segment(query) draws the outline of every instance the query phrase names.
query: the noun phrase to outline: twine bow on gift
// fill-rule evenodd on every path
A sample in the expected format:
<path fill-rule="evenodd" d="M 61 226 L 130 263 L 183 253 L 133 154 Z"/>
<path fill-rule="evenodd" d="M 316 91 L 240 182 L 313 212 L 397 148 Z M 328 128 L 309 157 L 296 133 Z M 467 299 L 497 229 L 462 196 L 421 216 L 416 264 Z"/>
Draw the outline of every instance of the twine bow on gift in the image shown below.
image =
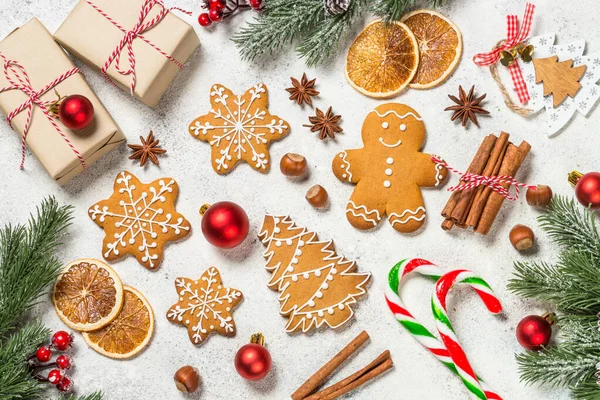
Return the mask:
<path fill-rule="evenodd" d="M 21 152 L 22 156 L 21 161 L 20 168 L 23 169 L 26 155 L 26 141 L 32 118 L 34 104 L 38 106 L 55 129 L 60 135 L 78 158 L 84 169 L 88 168 L 87 167 L 83 157 L 63 132 L 55 121 L 53 115 L 47 107 L 55 101 L 42 101 L 40 97 L 65 80 L 74 75 L 81 72 L 79 68 L 74 68 L 64 73 L 41 89 L 37 91 L 33 89 L 29 76 L 23 66 L 16 61 L 8 59 L 4 54 L 0 53 L 3 63 L 3 72 L 6 79 L 10 85 L 0 89 L 0 93 L 11 90 L 20 90 L 28 96 L 28 99 L 7 115 L 6 120 L 8 124 L 12 127 L 12 119 L 22 111 L 27 110 L 27 117 L 21 137 Z"/>
<path fill-rule="evenodd" d="M 510 51 L 528 38 L 531 31 L 533 16 L 535 5 L 527 3 L 523 19 L 520 28 L 517 15 L 507 15 L 507 38 L 503 41 L 490 52 L 476 54 L 473 58 L 474 63 L 479 66 L 491 66 L 500 60 L 500 54 L 504 51 Z M 508 67 L 518 98 L 521 103 L 525 103 L 530 100 L 530 96 L 516 58 Z"/>
<path fill-rule="evenodd" d="M 450 166 L 444 161 L 431 154 L 430 159 L 436 164 L 440 165 L 461 176 L 460 182 L 458 185 L 448 188 L 448 191 L 455 192 L 478 187 L 482 185 L 490 188 L 510 201 L 514 201 L 518 199 L 519 195 L 519 188 L 535 189 L 538 186 L 529 185 L 519 182 L 514 177 L 503 175 L 505 176 L 486 176 L 470 173 L 465 173 Z M 509 192 L 510 185 L 515 187 L 515 195 L 511 196 Z M 509 184 L 508 189 L 501 185 L 507 183 Z"/>
<path fill-rule="evenodd" d="M 138 38 L 142 40 L 180 68 L 183 68 L 182 63 L 175 59 L 145 37 L 144 38 L 143 33 L 149 30 L 161 22 L 166 15 L 171 11 L 176 10 L 188 15 L 193 13 L 177 7 L 166 8 L 162 0 L 145 0 L 136 23 L 130 30 L 126 29 L 90 0 L 85 0 L 88 4 L 124 33 L 124 36 L 112 52 L 101 69 L 101 72 L 108 81 L 114 84 L 113 80 L 109 77 L 107 71 L 113 62 L 118 73 L 124 76 L 131 75 L 131 82 L 130 87 L 132 96 L 136 85 L 136 75 L 135 71 L 136 63 L 136 58 L 133 49 L 133 41 Z M 121 54 L 126 47 L 129 66 L 126 70 L 121 67 Z M 155 5 L 160 6 L 160 10 L 156 16 L 148 21 L 144 22 Z"/>

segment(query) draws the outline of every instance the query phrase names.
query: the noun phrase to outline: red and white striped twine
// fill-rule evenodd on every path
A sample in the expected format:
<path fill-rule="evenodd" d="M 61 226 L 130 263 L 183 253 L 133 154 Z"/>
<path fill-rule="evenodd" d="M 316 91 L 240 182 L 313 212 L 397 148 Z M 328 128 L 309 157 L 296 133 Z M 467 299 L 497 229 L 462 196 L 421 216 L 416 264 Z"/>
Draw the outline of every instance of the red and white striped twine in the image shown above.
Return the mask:
<path fill-rule="evenodd" d="M 137 38 L 142 40 L 156 50 L 170 61 L 176 64 L 179 68 L 183 68 L 182 63 L 177 60 L 147 39 L 142 34 L 156 25 L 171 11 L 179 11 L 187 15 L 191 15 L 191 12 L 178 7 L 174 7 L 166 8 L 162 0 L 145 0 L 136 23 L 130 30 L 126 29 L 90 0 L 85 0 L 88 4 L 124 33 L 124 36 L 112 52 L 101 69 L 101 71 L 107 80 L 116 86 L 113 80 L 109 77 L 107 72 L 110 66 L 114 62 L 118 73 L 125 76 L 131 75 L 131 82 L 130 87 L 132 96 L 133 95 L 136 83 L 136 76 L 135 72 L 136 58 L 133 49 L 133 41 Z M 127 55 L 129 63 L 129 68 L 125 69 L 121 68 L 121 55 L 124 48 L 127 48 Z M 155 17 L 148 21 L 144 22 L 154 6 L 158 5 L 162 8 Z"/>
<path fill-rule="evenodd" d="M 26 155 L 26 141 L 31 122 L 32 114 L 34 105 L 38 106 L 55 129 L 78 158 L 84 169 L 87 168 L 84 158 L 67 137 L 55 121 L 53 116 L 47 107 L 54 101 L 43 101 L 39 98 L 53 88 L 70 77 L 81 72 L 79 68 L 74 68 L 64 73 L 41 89 L 36 92 L 32 87 L 29 76 L 23 66 L 16 61 L 8 59 L 4 54 L 0 52 L 0 56 L 3 61 L 3 71 L 6 78 L 10 85 L 0 89 L 0 93 L 5 91 L 14 90 L 19 90 L 23 92 L 28 96 L 27 100 L 7 115 L 6 120 L 12 129 L 12 119 L 22 111 L 27 110 L 27 117 L 22 134 L 21 141 L 21 159 L 20 168 L 23 169 Z"/>
<path fill-rule="evenodd" d="M 515 178 L 507 175 L 501 176 L 486 176 L 470 173 L 465 173 L 450 166 L 444 161 L 432 155 L 430 157 L 433 162 L 440 165 L 461 176 L 461 183 L 451 187 L 447 190 L 452 192 L 475 188 L 482 185 L 490 188 L 510 201 L 514 201 L 518 199 L 519 195 L 519 189 L 522 188 L 535 189 L 537 186 L 525 184 L 517 181 Z M 515 195 L 511 197 L 509 190 L 510 186 L 515 186 Z M 509 188 L 508 189 L 501 185 L 504 183 L 509 183 Z"/>
<path fill-rule="evenodd" d="M 473 58 L 474 63 L 479 66 L 489 66 L 499 61 L 501 50 L 508 50 L 527 39 L 531 31 L 535 6 L 531 3 L 527 3 L 522 23 L 520 29 L 517 15 L 507 15 L 507 38 L 502 44 L 490 52 L 476 54 Z M 525 103 L 531 99 L 520 69 L 516 58 L 513 63 L 508 67 L 514 86 L 514 88 L 521 103 Z"/>

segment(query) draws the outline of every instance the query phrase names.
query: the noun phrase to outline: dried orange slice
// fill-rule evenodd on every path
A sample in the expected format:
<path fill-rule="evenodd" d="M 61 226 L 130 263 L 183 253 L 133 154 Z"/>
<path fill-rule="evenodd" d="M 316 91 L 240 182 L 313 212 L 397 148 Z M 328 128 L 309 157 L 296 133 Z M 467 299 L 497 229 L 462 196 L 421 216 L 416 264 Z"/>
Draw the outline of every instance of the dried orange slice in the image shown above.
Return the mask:
<path fill-rule="evenodd" d="M 113 269 L 101 261 L 93 259 L 79 259 L 68 264 L 60 275 L 55 285 L 53 295 L 53 302 L 58 316 L 72 329 L 80 331 L 89 331 L 98 329 L 110 323 L 117 315 L 121 309 L 123 302 L 123 286 L 119 277 Z"/>
<path fill-rule="evenodd" d="M 139 353 L 149 342 L 153 334 L 154 328 L 154 316 L 152 308 L 144 296 L 135 288 L 128 286 L 124 286 L 124 300 L 122 309 L 115 319 L 108 325 L 98 330 L 90 332 L 83 332 L 82 335 L 87 344 L 93 349 L 99 353 L 111 358 L 120 359 L 130 358 Z"/>
<path fill-rule="evenodd" d="M 418 44 L 414 35 L 406 25 L 400 22 L 386 23 L 380 20 L 375 20 L 366 26 L 354 41 L 348 52 L 345 73 L 347 79 L 356 90 L 370 97 L 379 98 L 385 98 L 393 96 L 404 90 L 413 79 L 417 71 L 419 59 Z"/>
<path fill-rule="evenodd" d="M 439 85 L 451 75 L 457 66 L 462 54 L 462 36 L 460 31 L 454 23 L 444 16 L 432 10 L 417 10 L 403 16 L 401 20 L 414 33 L 419 45 L 419 64 L 417 73 L 410 85 L 410 88 L 419 89 L 427 89 Z"/>

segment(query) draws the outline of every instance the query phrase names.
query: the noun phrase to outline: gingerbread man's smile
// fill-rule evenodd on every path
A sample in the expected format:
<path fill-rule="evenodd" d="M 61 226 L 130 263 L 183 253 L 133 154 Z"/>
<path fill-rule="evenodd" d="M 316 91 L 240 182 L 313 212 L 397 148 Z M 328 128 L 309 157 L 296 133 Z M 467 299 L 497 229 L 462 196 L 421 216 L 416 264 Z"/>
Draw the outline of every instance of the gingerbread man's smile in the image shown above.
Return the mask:
<path fill-rule="evenodd" d="M 389 144 L 384 142 L 383 137 L 380 137 L 379 139 L 380 143 L 386 147 L 390 148 L 394 148 L 399 146 L 403 142 L 400 140 L 398 140 L 398 142 L 394 144 Z"/>

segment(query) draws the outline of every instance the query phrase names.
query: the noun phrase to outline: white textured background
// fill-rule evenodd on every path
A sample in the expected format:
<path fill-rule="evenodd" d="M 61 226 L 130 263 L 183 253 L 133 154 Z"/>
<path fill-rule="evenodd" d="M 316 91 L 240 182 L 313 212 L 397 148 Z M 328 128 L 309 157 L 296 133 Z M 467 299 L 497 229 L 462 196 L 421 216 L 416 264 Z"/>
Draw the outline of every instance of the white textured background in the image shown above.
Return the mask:
<path fill-rule="evenodd" d="M 28 156 L 25 171 L 19 171 L 19 138 L 4 124 L 0 125 L 1 166 L 3 170 L 1 224 L 23 222 L 45 196 L 53 194 L 62 202 L 75 205 L 75 219 L 61 257 L 65 261 L 81 257 L 100 257 L 103 232 L 86 215 L 87 207 L 111 195 L 114 176 L 126 168 L 146 182 L 166 175 L 175 178 L 181 187 L 178 208 L 192 223 L 194 232 L 187 240 L 167 247 L 164 263 L 157 272 L 148 272 L 131 257 L 114 264 L 124 283 L 140 288 L 154 307 L 157 327 L 151 345 L 136 358 L 125 362 L 108 359 L 88 349 L 81 337 L 76 335 L 74 378 L 80 393 L 102 389 L 109 399 L 284 399 L 363 328 L 371 334 L 372 342 L 338 374 L 339 378 L 364 365 L 385 349 L 390 349 L 396 366 L 389 374 L 354 393 L 356 399 L 465 399 L 468 395 L 461 382 L 399 326 L 385 305 L 383 296 L 388 269 L 403 257 L 424 257 L 446 268 L 469 267 L 483 276 L 496 290 L 506 308 L 503 316 L 491 316 L 470 290 L 455 290 L 450 301 L 450 316 L 477 372 L 506 399 L 567 399 L 567 392 L 526 387 L 519 382 L 514 353 L 522 351 L 513 334 L 518 321 L 527 314 L 545 311 L 542 306 L 522 301 L 504 288 L 512 273 L 512 262 L 521 258 L 553 260 L 557 254 L 542 234 L 536 250 L 526 255 L 518 254 L 508 243 L 508 232 L 516 222 L 536 227 L 536 213 L 522 201 L 504 206 L 491 233 L 486 238 L 469 232 L 442 232 L 439 213 L 449 195 L 443 190 L 427 190 L 424 198 L 430 214 L 425 228 L 414 236 L 400 235 L 385 221 L 377 230 L 365 233 L 351 228 L 343 212 L 353 187 L 339 182 L 330 171 L 331 158 L 340 150 L 361 146 L 360 129 L 366 113 L 380 103 L 356 93 L 343 79 L 344 57 L 349 41 L 332 64 L 307 71 L 310 77 L 316 77 L 321 95 L 314 103 L 321 108 L 333 105 L 334 111 L 343 115 L 344 132 L 333 141 L 321 142 L 302 125 L 313 110 L 300 108 L 286 99 L 290 76 L 300 77 L 306 68 L 290 51 L 252 65 L 241 61 L 229 37 L 251 12 L 206 31 L 190 18 L 203 43 L 154 111 L 105 82 L 99 75 L 84 67 L 88 80 L 133 144 L 152 128 L 168 152 L 159 169 L 152 165 L 143 170 L 129 160 L 126 145 L 99 160 L 90 170 L 61 189 L 47 175 L 33 155 Z M 442 86 L 428 91 L 409 91 L 396 99 L 415 108 L 424 118 L 429 136 L 424 151 L 440 154 L 458 168 L 466 168 L 485 134 L 502 130 L 512 133 L 512 141 L 528 140 L 533 149 L 518 177 L 523 181 L 549 184 L 557 193 L 572 194 L 565 175 L 574 168 L 584 171 L 598 170 L 600 110 L 586 119 L 579 114 L 564 132 L 552 140 L 544 137 L 545 115 L 528 121 L 508 110 L 487 70 L 475 66 L 470 59 L 474 53 L 488 49 L 505 34 L 505 14 L 523 14 L 524 1 L 451 0 L 442 9 L 463 31 L 464 56 L 453 77 Z M 269 276 L 263 267 L 262 246 L 254 237 L 265 213 L 289 213 L 298 223 L 318 232 L 323 239 L 334 238 L 339 253 L 358 261 L 360 270 L 374 273 L 368 296 L 356 307 L 356 320 L 340 332 L 327 331 L 289 336 L 283 330 L 286 320 L 279 316 L 276 295 L 265 286 Z M 290 136 L 271 146 L 271 155 L 276 164 L 285 152 L 301 153 L 309 158 L 310 178 L 302 183 L 290 181 L 275 168 L 265 176 L 242 164 L 227 176 L 219 176 L 210 168 L 210 147 L 187 134 L 188 122 L 209 110 L 209 86 L 219 81 L 238 93 L 260 81 L 269 85 L 271 112 L 286 119 L 293 126 Z M 246 298 L 234 313 L 238 331 L 236 338 L 213 336 L 203 346 L 195 347 L 189 342 L 185 328 L 167 322 L 165 312 L 176 299 L 173 283 L 177 276 L 198 277 L 210 264 L 220 268 L 225 284 L 242 290 Z M 575 2 L 538 1 L 533 34 L 556 32 L 561 43 L 581 37 L 589 40 L 588 52 L 600 51 L 598 18 L 599 4 L 593 0 Z M 230 200 L 238 203 L 248 211 L 253 232 L 239 249 L 224 252 L 210 246 L 202 236 L 197 212 L 201 203 Z M 76 1 L 0 0 L 0 33 L 2 37 L 36 15 L 53 33 Z M 274 363 L 269 378 L 253 383 L 240 379 L 233 366 L 234 354 L 256 330 L 265 333 Z M 476 84 L 479 92 L 489 93 L 485 106 L 492 116 L 480 119 L 482 127 L 465 129 L 449 122 L 450 113 L 441 111 L 450 104 L 447 94 L 456 94 L 458 85 Z M 429 306 L 432 284 L 418 277 L 403 290 L 405 302 L 433 329 Z M 202 390 L 187 397 L 177 392 L 171 378 L 176 369 L 186 364 L 198 366 L 202 377 Z M 330 211 L 315 212 L 304 200 L 305 191 L 316 182 L 328 188 L 332 202 Z M 40 307 L 44 322 L 56 330 L 66 328 L 56 316 L 49 299 Z M 200 1 L 185 0 L 177 3 L 198 13 Z"/>

